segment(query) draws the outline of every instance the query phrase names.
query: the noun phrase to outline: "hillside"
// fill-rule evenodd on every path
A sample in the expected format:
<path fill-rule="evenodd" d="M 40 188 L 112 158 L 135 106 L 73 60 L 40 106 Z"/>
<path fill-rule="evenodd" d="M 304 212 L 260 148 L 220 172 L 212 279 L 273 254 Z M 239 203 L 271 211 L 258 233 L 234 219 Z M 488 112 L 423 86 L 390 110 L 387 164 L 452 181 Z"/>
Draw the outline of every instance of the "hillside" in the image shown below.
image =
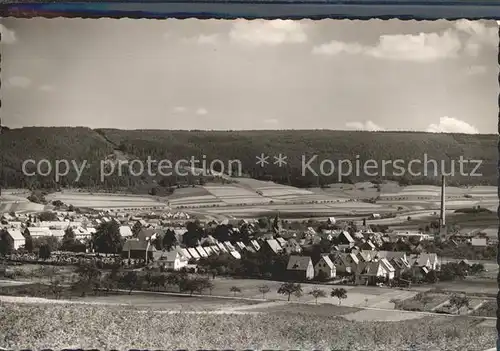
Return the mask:
<path fill-rule="evenodd" d="M 32 184 L 43 187 L 54 186 L 53 177 L 38 177 L 38 182 L 23 176 L 20 170 L 25 159 L 47 160 L 66 159 L 81 162 L 87 159 L 91 166 L 80 180 L 80 186 L 110 187 L 133 186 L 151 182 L 147 177 L 109 177 L 104 184 L 99 179 L 99 161 L 113 155 L 146 160 L 148 156 L 155 160 L 168 159 L 174 162 L 192 157 L 199 159 L 205 154 L 207 160 L 219 159 L 227 165 L 229 160 L 240 160 L 245 174 L 258 179 L 267 179 L 299 187 L 305 187 L 338 182 L 338 175 L 335 171 L 331 176 L 317 177 L 308 171 L 305 176 L 301 174 L 301 161 L 303 154 L 306 161 L 316 154 L 318 160 L 334 160 L 349 159 L 355 164 L 357 154 L 362 162 L 369 159 L 377 161 L 381 165 L 383 160 L 404 160 L 403 166 L 413 159 L 424 160 L 424 153 L 429 159 L 444 160 L 447 173 L 450 168 L 450 160 L 456 160 L 456 176 L 450 178 L 450 185 L 471 184 L 497 185 L 498 135 L 437 134 L 417 132 L 366 132 L 321 130 L 245 131 L 191 131 L 92 129 L 80 127 L 72 128 L 45 128 L 31 127 L 4 131 L 1 138 L 1 149 L 4 156 L 4 176 L 1 186 L 22 187 Z M 364 174 L 361 162 L 361 173 L 343 177 L 343 181 L 360 181 L 378 178 L 392 179 L 414 184 L 437 184 L 440 180 L 433 176 L 432 163 L 428 169 L 428 176 L 391 176 L 392 168 L 387 164 L 385 177 L 374 177 Z M 465 159 L 484 160 L 478 172 L 483 173 L 481 177 L 465 177 L 458 174 L 460 155 Z M 287 166 L 282 168 L 272 164 L 273 155 L 287 155 Z M 257 155 L 262 153 L 270 156 L 270 164 L 263 168 L 255 164 Z M 65 182 L 71 184 L 76 176 L 71 171 Z M 422 165 L 413 164 L 413 172 L 423 171 Z M 319 162 L 313 162 L 310 166 L 319 172 Z M 167 181 L 173 185 L 178 179 Z M 328 164 L 324 171 L 330 171 Z"/>

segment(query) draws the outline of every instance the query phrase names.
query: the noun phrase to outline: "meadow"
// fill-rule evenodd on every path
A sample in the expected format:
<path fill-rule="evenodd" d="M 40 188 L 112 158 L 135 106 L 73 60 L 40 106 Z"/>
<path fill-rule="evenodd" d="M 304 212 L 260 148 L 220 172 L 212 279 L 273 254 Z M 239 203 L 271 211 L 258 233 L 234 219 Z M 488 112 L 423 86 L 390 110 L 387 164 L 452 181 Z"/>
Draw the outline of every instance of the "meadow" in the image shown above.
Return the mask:
<path fill-rule="evenodd" d="M 167 205 L 148 196 L 116 194 L 97 193 L 69 192 L 56 192 L 46 196 L 46 199 L 51 202 L 54 201 L 59 200 L 68 205 L 72 205 L 76 207 L 84 207 L 100 209 L 115 208 L 140 208 L 144 207 L 148 208 L 155 207 L 164 207 Z"/>
<path fill-rule="evenodd" d="M 186 313 L 166 314 L 150 309 L 127 308 L 120 306 L 73 305 L 71 309 L 62 304 L 28 304 L 0 303 L 1 322 L 0 335 L 2 347 L 20 349 L 24 348 L 43 349 L 49 345 L 54 349 L 78 347 L 105 349 L 201 349 L 324 349 L 397 351 L 413 347 L 419 351 L 442 350 L 474 350 L 481 351 L 495 346 L 496 336 L 495 328 L 474 326 L 474 318 L 456 318 L 452 324 L 448 317 L 431 317 L 393 322 L 361 322 L 346 319 L 341 316 L 282 312 L 255 314 L 213 314 L 209 313 L 193 314 Z"/>

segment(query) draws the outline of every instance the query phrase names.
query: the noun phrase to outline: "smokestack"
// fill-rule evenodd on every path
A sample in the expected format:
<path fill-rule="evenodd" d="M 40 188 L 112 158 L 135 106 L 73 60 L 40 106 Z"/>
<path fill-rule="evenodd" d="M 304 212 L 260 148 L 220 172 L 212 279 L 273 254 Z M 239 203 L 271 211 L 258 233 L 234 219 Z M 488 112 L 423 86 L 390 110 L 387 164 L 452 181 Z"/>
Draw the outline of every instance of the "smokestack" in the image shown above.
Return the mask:
<path fill-rule="evenodd" d="M 441 227 L 445 227 L 446 224 L 445 219 L 445 186 L 446 188 L 445 180 L 445 176 L 442 176 L 441 195 L 441 202 L 440 217 L 440 221 Z"/>

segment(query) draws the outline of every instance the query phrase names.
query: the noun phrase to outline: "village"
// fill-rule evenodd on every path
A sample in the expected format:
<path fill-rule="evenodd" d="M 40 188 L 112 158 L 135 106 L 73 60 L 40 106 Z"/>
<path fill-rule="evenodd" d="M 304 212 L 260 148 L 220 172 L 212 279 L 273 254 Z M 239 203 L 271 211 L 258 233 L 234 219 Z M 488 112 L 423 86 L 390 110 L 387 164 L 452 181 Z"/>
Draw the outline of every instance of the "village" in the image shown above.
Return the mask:
<path fill-rule="evenodd" d="M 394 232 L 384 233 L 373 231 L 369 225 L 357 226 L 351 222 L 337 222 L 333 216 L 324 222 L 317 221 L 315 229 L 310 222 L 301 224 L 302 229 L 289 230 L 283 228 L 284 221 L 277 215 L 273 218 L 261 218 L 253 221 L 243 220 L 225 220 L 218 224 L 215 220 L 203 223 L 182 212 L 170 213 L 148 213 L 129 216 L 125 213 L 95 211 L 86 214 L 62 210 L 31 215 L 3 214 L 0 250 L 8 261 L 23 263 L 37 263 L 78 264 L 82 260 L 101 261 L 109 264 L 118 262 L 122 267 L 142 269 L 157 268 L 170 271 L 202 271 L 208 269 L 216 274 L 246 277 L 272 278 L 276 280 L 300 282 L 312 281 L 361 285 L 381 285 L 408 287 L 412 284 L 437 282 L 442 266 L 441 258 L 435 253 L 426 253 L 425 244 L 436 239 L 428 234 L 406 232 Z M 478 245 L 477 241 L 487 241 L 480 237 L 469 239 L 468 245 Z M 441 275 L 441 279 L 453 280 L 457 277 Z M 462 260 L 457 263 L 468 265 L 467 260 Z M 279 262 L 273 262 L 272 258 L 279 258 Z"/>

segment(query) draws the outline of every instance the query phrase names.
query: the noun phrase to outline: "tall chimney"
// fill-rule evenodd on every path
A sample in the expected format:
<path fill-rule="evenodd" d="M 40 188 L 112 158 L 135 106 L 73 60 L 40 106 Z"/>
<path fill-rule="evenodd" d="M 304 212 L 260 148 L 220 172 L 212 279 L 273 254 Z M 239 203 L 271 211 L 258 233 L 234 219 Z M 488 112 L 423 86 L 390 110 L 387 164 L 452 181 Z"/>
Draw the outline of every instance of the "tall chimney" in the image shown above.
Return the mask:
<path fill-rule="evenodd" d="M 445 181 L 445 177 L 443 174 L 442 178 L 441 193 L 441 199 L 440 218 L 440 223 L 441 227 L 445 227 L 446 226 L 445 217 L 445 188 L 446 186 Z"/>

